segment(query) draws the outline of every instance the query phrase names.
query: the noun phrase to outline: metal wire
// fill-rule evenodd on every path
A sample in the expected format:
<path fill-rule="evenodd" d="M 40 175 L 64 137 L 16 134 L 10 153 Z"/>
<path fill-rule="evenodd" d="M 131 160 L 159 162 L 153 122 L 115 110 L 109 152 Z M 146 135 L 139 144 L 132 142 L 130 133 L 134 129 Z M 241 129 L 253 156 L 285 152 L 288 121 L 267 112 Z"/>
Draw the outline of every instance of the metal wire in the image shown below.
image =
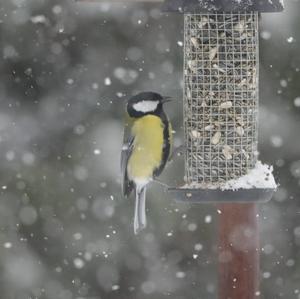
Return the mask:
<path fill-rule="evenodd" d="M 184 53 L 185 57 L 184 66 L 184 123 L 186 148 L 186 179 L 187 183 L 213 184 L 218 185 L 230 179 L 236 178 L 246 174 L 248 170 L 254 167 L 257 160 L 258 88 L 258 13 L 225 13 L 223 14 L 186 14 L 184 23 L 185 43 Z"/>

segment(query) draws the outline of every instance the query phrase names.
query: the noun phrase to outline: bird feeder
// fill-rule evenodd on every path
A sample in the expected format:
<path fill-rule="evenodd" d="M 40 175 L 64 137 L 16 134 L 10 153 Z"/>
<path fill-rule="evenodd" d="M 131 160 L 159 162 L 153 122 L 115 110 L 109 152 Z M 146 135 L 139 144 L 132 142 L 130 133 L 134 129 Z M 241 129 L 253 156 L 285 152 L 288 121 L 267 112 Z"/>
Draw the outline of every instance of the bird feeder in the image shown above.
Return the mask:
<path fill-rule="evenodd" d="M 179 188 L 173 188 L 169 190 L 179 201 L 198 202 L 262 202 L 267 201 L 272 197 L 276 185 L 271 172 L 258 161 L 258 116 L 259 94 L 259 38 L 258 23 L 259 13 L 280 11 L 284 8 L 280 0 L 266 1 L 205 0 L 201 1 L 167 0 L 163 8 L 168 11 L 184 12 L 184 94 L 183 107 L 184 111 L 185 157 L 185 176 L 186 186 Z"/>

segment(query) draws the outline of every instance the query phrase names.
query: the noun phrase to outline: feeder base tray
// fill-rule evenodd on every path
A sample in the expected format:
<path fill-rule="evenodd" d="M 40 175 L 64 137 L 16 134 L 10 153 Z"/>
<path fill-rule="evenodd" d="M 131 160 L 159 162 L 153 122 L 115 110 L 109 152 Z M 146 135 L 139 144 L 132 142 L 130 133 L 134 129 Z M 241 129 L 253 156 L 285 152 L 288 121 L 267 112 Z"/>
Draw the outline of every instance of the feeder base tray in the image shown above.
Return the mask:
<path fill-rule="evenodd" d="M 168 191 L 170 194 L 174 196 L 175 200 L 179 202 L 194 203 L 250 203 L 259 202 L 264 203 L 269 201 L 272 197 L 276 190 L 271 188 L 267 189 L 244 189 L 232 190 L 210 189 L 191 189 L 169 188 Z"/>

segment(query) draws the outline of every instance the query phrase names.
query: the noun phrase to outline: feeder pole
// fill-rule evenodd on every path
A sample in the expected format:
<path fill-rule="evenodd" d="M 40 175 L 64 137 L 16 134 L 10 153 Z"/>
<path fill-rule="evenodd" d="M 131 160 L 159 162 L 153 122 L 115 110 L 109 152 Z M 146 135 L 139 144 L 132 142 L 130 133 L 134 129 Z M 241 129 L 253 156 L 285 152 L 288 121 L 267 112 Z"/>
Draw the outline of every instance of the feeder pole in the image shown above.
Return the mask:
<path fill-rule="evenodd" d="M 259 298 L 259 257 L 260 253 L 258 221 L 257 212 L 257 206 L 255 203 L 245 204 L 231 204 L 227 203 L 218 205 L 220 211 L 219 220 L 218 244 L 219 284 L 219 299 L 250 299 Z"/>

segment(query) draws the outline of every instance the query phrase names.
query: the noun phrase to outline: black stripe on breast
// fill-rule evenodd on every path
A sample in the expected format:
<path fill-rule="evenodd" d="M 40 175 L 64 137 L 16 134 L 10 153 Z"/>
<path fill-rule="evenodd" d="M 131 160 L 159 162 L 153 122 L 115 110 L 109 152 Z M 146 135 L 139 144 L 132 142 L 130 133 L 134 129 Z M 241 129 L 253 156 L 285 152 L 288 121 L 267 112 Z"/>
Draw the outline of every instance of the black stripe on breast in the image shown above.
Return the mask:
<path fill-rule="evenodd" d="M 170 141 L 169 126 L 169 122 L 167 117 L 165 113 L 162 111 L 159 116 L 160 117 L 162 121 L 164 126 L 163 133 L 163 137 L 164 141 L 162 157 L 161 163 L 159 167 L 154 170 L 153 176 L 156 177 L 160 175 L 164 168 L 167 162 L 170 155 L 170 147 L 171 149 Z"/>

